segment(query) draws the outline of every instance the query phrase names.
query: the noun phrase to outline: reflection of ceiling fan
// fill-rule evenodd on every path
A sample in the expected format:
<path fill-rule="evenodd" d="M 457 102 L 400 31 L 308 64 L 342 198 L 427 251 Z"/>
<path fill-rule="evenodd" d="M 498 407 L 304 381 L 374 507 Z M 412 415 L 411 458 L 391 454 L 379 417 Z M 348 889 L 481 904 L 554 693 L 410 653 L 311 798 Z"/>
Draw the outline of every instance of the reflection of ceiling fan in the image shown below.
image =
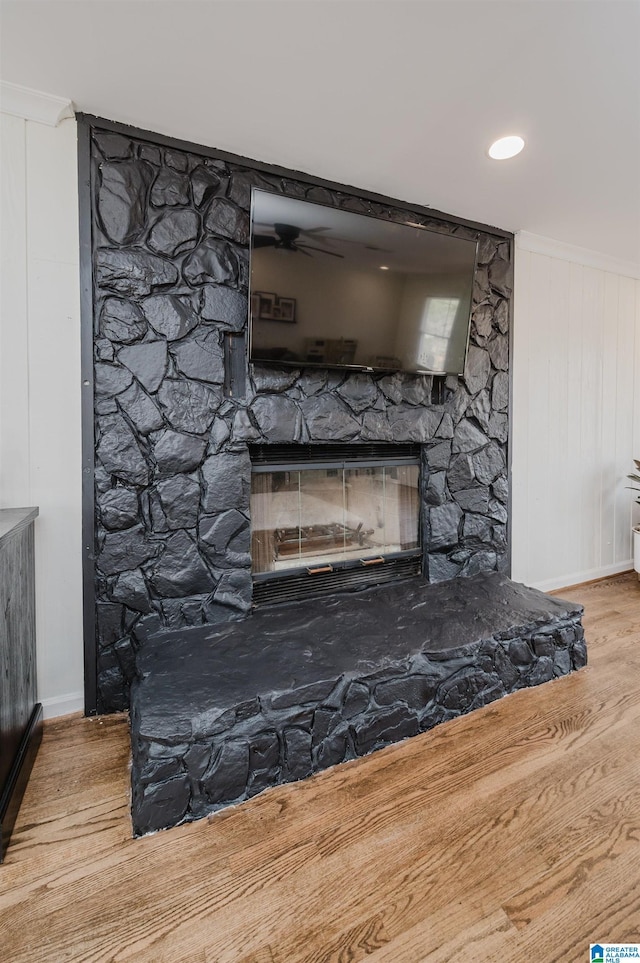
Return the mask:
<path fill-rule="evenodd" d="M 329 250 L 325 248 L 298 242 L 300 235 L 311 235 L 313 240 L 313 234 L 326 230 L 326 228 L 314 228 L 307 231 L 293 225 L 276 223 L 272 226 L 276 236 L 255 234 L 253 238 L 253 248 L 267 247 L 301 253 L 311 257 L 310 251 L 315 251 L 339 258 L 344 258 L 344 255 Z"/>

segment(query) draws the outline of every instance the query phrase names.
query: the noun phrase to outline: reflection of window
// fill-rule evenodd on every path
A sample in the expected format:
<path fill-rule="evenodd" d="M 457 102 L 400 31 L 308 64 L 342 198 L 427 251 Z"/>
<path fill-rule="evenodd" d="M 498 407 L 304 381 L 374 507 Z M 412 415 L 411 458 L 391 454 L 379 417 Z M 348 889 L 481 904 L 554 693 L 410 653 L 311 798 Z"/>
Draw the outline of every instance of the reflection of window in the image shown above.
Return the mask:
<path fill-rule="evenodd" d="M 446 358 L 460 302 L 460 298 L 449 298 L 427 297 L 420 324 L 420 340 L 418 354 L 418 364 L 428 370 L 444 370 L 446 365 Z"/>

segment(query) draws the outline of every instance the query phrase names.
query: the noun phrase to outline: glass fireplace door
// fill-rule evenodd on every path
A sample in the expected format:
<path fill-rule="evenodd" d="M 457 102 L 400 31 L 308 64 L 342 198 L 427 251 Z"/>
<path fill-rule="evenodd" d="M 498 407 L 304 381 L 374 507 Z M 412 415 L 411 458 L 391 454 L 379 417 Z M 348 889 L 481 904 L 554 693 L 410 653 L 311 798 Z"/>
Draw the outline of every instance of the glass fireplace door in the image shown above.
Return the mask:
<path fill-rule="evenodd" d="M 419 505 L 418 492 L 419 468 L 417 464 L 383 465 L 344 464 L 340 465 L 288 466 L 254 470 L 252 477 L 251 510 L 252 526 L 252 567 L 255 576 L 302 570 L 309 572 L 330 571 L 334 566 L 349 563 L 364 565 L 381 563 L 388 557 L 419 549 Z"/>

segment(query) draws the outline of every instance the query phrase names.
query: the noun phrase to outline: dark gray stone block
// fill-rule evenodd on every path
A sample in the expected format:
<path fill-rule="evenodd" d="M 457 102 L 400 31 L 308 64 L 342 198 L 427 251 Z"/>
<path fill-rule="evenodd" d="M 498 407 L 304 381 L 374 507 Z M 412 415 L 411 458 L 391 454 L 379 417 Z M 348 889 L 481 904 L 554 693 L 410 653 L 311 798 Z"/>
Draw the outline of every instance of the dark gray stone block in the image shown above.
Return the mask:
<path fill-rule="evenodd" d="M 431 508 L 429 513 L 430 530 L 431 528 L 429 543 L 432 549 L 439 549 L 456 546 L 459 541 L 459 530 L 462 512 L 455 503 L 449 502 L 442 505 Z"/>
<path fill-rule="evenodd" d="M 171 258 L 191 250 L 195 247 L 199 235 L 200 219 L 194 211 L 186 210 L 172 210 L 161 215 L 152 226 L 148 236 L 147 243 L 153 252 Z"/>
<path fill-rule="evenodd" d="M 203 464 L 202 473 L 204 488 L 202 503 L 204 514 L 214 514 L 233 509 L 248 513 L 250 487 L 251 465 L 248 453 L 246 451 L 237 454 L 221 453 L 207 458 Z"/>
<path fill-rule="evenodd" d="M 488 381 L 491 368 L 491 359 L 487 351 L 480 347 L 471 344 L 468 351 L 464 376 L 465 383 L 470 393 L 473 395 L 486 387 Z"/>
<path fill-rule="evenodd" d="M 488 349 L 493 367 L 501 371 L 507 371 L 509 366 L 509 351 L 508 336 L 499 334 L 488 344 Z"/>
<path fill-rule="evenodd" d="M 198 324 L 195 301 L 190 297 L 181 297 L 168 294 L 152 295 L 142 301 L 142 309 L 147 320 L 156 333 L 171 341 L 183 338 Z"/>
<path fill-rule="evenodd" d="M 170 350 L 175 362 L 177 370 L 187 378 L 215 384 L 222 384 L 224 380 L 224 354 L 216 331 L 199 329 L 191 335 L 172 345 Z"/>
<path fill-rule="evenodd" d="M 509 377 L 507 371 L 498 371 L 495 375 L 493 380 L 491 400 L 492 408 L 497 411 L 507 411 L 509 402 Z"/>
<path fill-rule="evenodd" d="M 243 293 L 218 284 L 208 284 L 203 287 L 200 315 L 204 321 L 219 323 L 224 329 L 237 332 L 242 331 L 247 324 L 248 306 L 248 299 Z"/>
<path fill-rule="evenodd" d="M 332 394 L 327 394 L 308 399 L 302 402 L 300 406 L 311 439 L 318 441 L 337 441 L 353 439 L 359 432 L 360 424 L 353 416 L 342 400 Z"/>
<path fill-rule="evenodd" d="M 480 428 L 477 427 L 470 421 L 464 418 L 458 425 L 455 431 L 452 444 L 452 449 L 453 453 L 466 452 L 472 452 L 477 450 L 488 444 L 489 439 Z"/>
<path fill-rule="evenodd" d="M 191 176 L 191 183 L 193 194 L 194 203 L 199 207 L 206 202 L 220 190 L 223 192 L 226 185 L 226 180 L 220 178 L 221 170 L 202 165 L 196 167 Z"/>
<path fill-rule="evenodd" d="M 133 144 L 130 138 L 124 137 L 118 134 L 103 132 L 97 132 L 93 134 L 93 139 L 103 157 L 108 160 L 124 159 L 130 157 L 133 152 Z"/>
<path fill-rule="evenodd" d="M 227 551 L 244 553 L 249 551 L 250 541 L 250 532 L 248 518 L 236 510 L 232 509 L 215 516 L 202 516 L 199 523 L 198 536 L 201 541 L 216 554 L 223 555 Z"/>
<path fill-rule="evenodd" d="M 427 505 L 443 505 L 448 499 L 446 490 L 447 480 L 447 476 L 444 471 L 436 472 L 430 474 L 425 495 L 425 501 Z"/>
<path fill-rule="evenodd" d="M 452 445 L 451 441 L 446 441 L 435 445 L 427 449 L 427 459 L 428 465 L 431 470 L 443 469 L 447 469 L 451 460 L 452 449 Z"/>
<path fill-rule="evenodd" d="M 167 419 L 172 427 L 178 430 L 199 434 L 204 433 L 211 425 L 222 400 L 221 391 L 196 382 L 173 379 L 165 379 L 158 392 L 158 399 Z"/>
<path fill-rule="evenodd" d="M 186 175 L 170 169 L 162 168 L 158 174 L 152 186 L 150 198 L 152 205 L 156 207 L 171 206 L 180 206 L 188 204 L 190 199 L 189 194 L 190 182 Z"/>
<path fill-rule="evenodd" d="M 139 340 L 144 336 L 147 330 L 147 324 L 138 305 L 133 302 L 112 297 L 105 299 L 100 315 L 100 330 L 105 337 L 114 342 L 130 344 Z"/>
<path fill-rule="evenodd" d="M 225 801 L 231 801 L 241 796 L 245 792 L 249 769 L 249 745 L 244 741 L 237 740 L 223 744 L 219 753 L 214 762 L 202 778 L 202 785 L 210 803 L 217 803 Z"/>
<path fill-rule="evenodd" d="M 488 389 L 482 389 L 475 397 L 466 410 L 466 416 L 469 418 L 474 418 L 479 424 L 484 432 L 488 431 L 489 422 L 491 411 L 491 397 Z"/>
<path fill-rule="evenodd" d="M 195 437 L 184 433 L 167 429 L 152 437 L 153 453 L 159 471 L 163 473 L 182 473 L 191 471 L 200 466 L 203 460 L 207 442 L 202 438 Z"/>
<path fill-rule="evenodd" d="M 261 395 L 257 396 L 251 406 L 251 411 L 260 432 L 266 441 L 273 443 L 294 441 L 300 439 L 301 429 L 301 417 L 299 407 L 288 398 L 279 394 Z"/>
<path fill-rule="evenodd" d="M 493 483 L 499 476 L 504 477 L 506 469 L 506 462 L 502 449 L 494 442 L 492 442 L 480 451 L 473 455 L 473 470 L 476 478 L 483 485 L 487 485 Z"/>
<path fill-rule="evenodd" d="M 230 245 L 224 241 L 207 236 L 187 257 L 183 267 L 184 276 L 188 283 L 194 286 L 207 284 L 211 282 L 233 286 L 238 278 L 239 270 L 238 261 Z"/>
<path fill-rule="evenodd" d="M 391 408 L 388 413 L 388 419 L 394 441 L 419 442 L 430 442 L 434 437 L 442 417 L 441 412 L 425 408 L 402 408 Z"/>
<path fill-rule="evenodd" d="M 489 423 L 488 433 L 490 437 L 495 439 L 502 443 L 506 443 L 509 432 L 509 423 L 507 415 L 499 412 L 493 412 L 490 418 Z"/>
<path fill-rule="evenodd" d="M 95 256 L 95 282 L 101 287 L 128 297 L 148 295 L 155 289 L 174 284 L 178 277 L 177 268 L 164 259 L 140 250 L 121 250 L 99 249 Z"/>
<path fill-rule="evenodd" d="M 475 482 L 474 465 L 474 461 L 469 454 L 459 454 L 451 459 L 449 470 L 445 475 L 448 486 L 451 492 L 468 489 Z"/>
<path fill-rule="evenodd" d="M 96 396 L 104 395 L 114 397 L 127 389 L 131 384 L 133 379 L 131 372 L 127 369 L 117 364 L 111 364 L 104 362 L 94 364 L 94 385 Z"/>
<path fill-rule="evenodd" d="M 214 600 L 219 604 L 242 613 L 248 612 L 251 606 L 252 588 L 251 574 L 249 570 L 237 570 L 223 573 L 214 594 Z"/>
<path fill-rule="evenodd" d="M 490 305 L 483 304 L 473 312 L 473 319 L 476 335 L 478 339 L 482 339 L 483 342 L 490 336 L 492 328 L 493 312 Z"/>
<path fill-rule="evenodd" d="M 428 555 L 428 565 L 427 569 L 428 573 L 429 581 L 435 584 L 444 581 L 454 578 L 460 574 L 462 566 L 449 558 L 444 554 L 438 554 L 434 553 Z"/>
<path fill-rule="evenodd" d="M 122 603 L 135 611 L 145 614 L 150 614 L 151 606 L 148 593 L 142 572 L 140 568 L 120 573 L 117 577 L 111 590 L 111 596 L 114 600 Z"/>
<path fill-rule="evenodd" d="M 355 414 L 359 414 L 376 403 L 378 396 L 378 390 L 376 385 L 370 376 L 354 374 L 336 389 L 336 393 L 341 397 Z"/>
<path fill-rule="evenodd" d="M 407 704 L 411 708 L 422 708 L 434 695 L 441 680 L 438 676 L 420 675 L 416 675 L 394 679 L 378 684 L 374 690 L 375 701 L 381 706 L 392 705 L 399 702 Z"/>
<path fill-rule="evenodd" d="M 299 728 L 292 727 L 284 729 L 283 737 L 284 741 L 284 756 L 283 777 L 288 781 L 293 781 L 305 778 L 310 775 L 312 771 L 311 748 L 311 736 L 309 732 Z"/>
<path fill-rule="evenodd" d="M 153 169 L 145 163 L 133 160 L 102 164 L 100 172 L 100 183 L 98 199 L 98 212 L 103 229 L 108 238 L 118 244 L 130 244 L 138 240 L 146 225 L 146 202 L 148 189 L 153 177 Z"/>
<path fill-rule="evenodd" d="M 138 521 L 139 515 L 138 497 L 135 492 L 129 489 L 120 486 L 102 493 L 98 499 L 98 508 L 101 522 L 108 530 L 123 530 L 131 527 Z"/>
<path fill-rule="evenodd" d="M 133 383 L 125 391 L 118 395 L 117 399 L 118 405 L 140 435 L 146 435 L 163 427 L 164 421 L 161 411 L 150 397 L 139 384 Z"/>
<path fill-rule="evenodd" d="M 489 490 L 485 487 L 477 487 L 453 492 L 453 497 L 461 509 L 466 512 L 473 512 L 481 514 L 487 514 L 489 503 Z"/>
<path fill-rule="evenodd" d="M 385 411 L 374 411 L 370 410 L 364 412 L 362 416 L 362 425 L 360 435 L 360 441 L 393 441 L 393 431 L 389 422 L 388 413 Z"/>
<path fill-rule="evenodd" d="M 195 478 L 185 475 L 175 475 L 157 483 L 156 488 L 170 530 L 185 528 L 195 528 L 198 518 L 200 491 L 200 487 Z"/>
<path fill-rule="evenodd" d="M 251 769 L 260 771 L 271 770 L 278 765 L 280 757 L 280 746 L 277 730 L 269 730 L 258 733 L 251 741 L 249 749 L 250 753 L 250 765 Z"/>
<path fill-rule="evenodd" d="M 501 257 L 496 257 L 489 263 L 488 270 L 488 278 L 492 289 L 505 297 L 510 297 L 513 287 L 511 262 Z"/>
<path fill-rule="evenodd" d="M 405 706 L 398 706 L 391 709 L 385 710 L 352 723 L 351 730 L 354 742 L 355 751 L 359 755 L 367 754 L 373 750 L 377 744 L 382 744 L 399 741 L 417 734 L 419 730 L 419 722 L 417 716 Z"/>
<path fill-rule="evenodd" d="M 213 578 L 198 552 L 195 542 L 186 531 L 178 531 L 168 539 L 160 556 L 147 566 L 147 579 L 155 595 L 162 597 L 177 598 L 210 590 L 213 586 Z"/>
<path fill-rule="evenodd" d="M 121 415 L 107 415 L 99 420 L 99 434 L 96 450 L 97 458 L 108 473 L 113 476 L 133 485 L 142 486 L 148 484 L 149 474 L 149 468 L 131 429 L 125 420 Z"/>
<path fill-rule="evenodd" d="M 129 369 L 136 378 L 148 392 L 156 392 L 167 372 L 167 346 L 165 340 L 154 340 L 121 348 L 118 354 L 118 361 Z"/>
<path fill-rule="evenodd" d="M 227 198 L 221 197 L 214 197 L 209 207 L 204 224 L 206 230 L 211 233 L 232 240 L 241 245 L 247 245 L 249 241 L 249 219 L 248 214 Z"/>
<path fill-rule="evenodd" d="M 141 525 L 123 532 L 107 533 L 104 538 L 97 559 L 97 566 L 100 571 L 107 575 L 128 571 L 151 559 L 162 549 L 157 542 L 149 541 Z"/>
<path fill-rule="evenodd" d="M 257 392 L 281 393 L 292 387 L 300 377 L 300 371 L 296 369 L 289 369 L 285 370 L 262 368 L 255 364 L 252 368 L 252 379 L 256 393 Z M 303 391 L 305 390 L 305 386 L 309 380 L 305 373 L 301 380 Z M 304 391 L 307 396 L 316 392 L 310 391 Z M 321 378 L 323 387 L 326 380 Z"/>

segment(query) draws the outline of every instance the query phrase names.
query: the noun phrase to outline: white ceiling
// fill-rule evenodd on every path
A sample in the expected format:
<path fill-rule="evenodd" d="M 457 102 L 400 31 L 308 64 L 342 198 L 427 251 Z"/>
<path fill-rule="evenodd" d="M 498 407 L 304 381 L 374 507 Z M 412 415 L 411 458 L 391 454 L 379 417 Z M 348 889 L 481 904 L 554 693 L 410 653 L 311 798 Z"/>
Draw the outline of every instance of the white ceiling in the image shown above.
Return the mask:
<path fill-rule="evenodd" d="M 72 99 L 79 110 L 298 170 L 512 230 L 526 230 L 640 265 L 640 0 L 324 0 L 2 0 L 1 64 L 3 80 Z M 511 161 L 491 162 L 484 152 L 494 138 L 515 131 L 527 139 L 525 152 Z"/>

